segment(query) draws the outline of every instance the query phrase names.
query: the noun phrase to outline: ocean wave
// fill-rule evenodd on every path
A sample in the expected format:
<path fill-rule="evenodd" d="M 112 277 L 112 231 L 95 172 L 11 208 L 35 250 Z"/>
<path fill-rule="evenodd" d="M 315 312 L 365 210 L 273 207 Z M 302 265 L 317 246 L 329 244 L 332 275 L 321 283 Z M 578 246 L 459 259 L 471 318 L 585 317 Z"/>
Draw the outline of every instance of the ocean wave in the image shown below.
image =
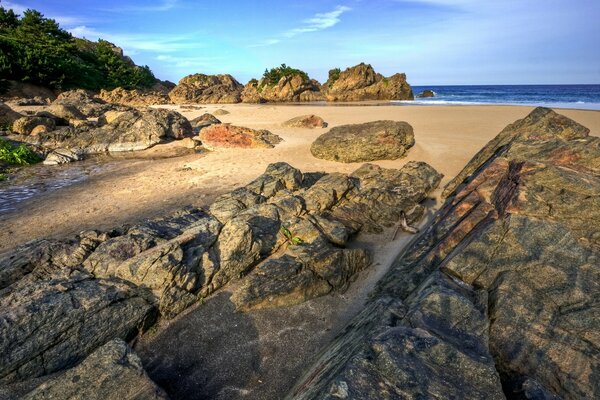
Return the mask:
<path fill-rule="evenodd" d="M 452 106 L 481 105 L 501 105 L 524 106 L 539 106 L 551 108 L 566 108 L 588 110 L 600 110 L 600 103 L 579 101 L 569 102 L 541 102 L 501 100 L 493 101 L 492 100 L 478 101 L 451 100 L 435 99 L 417 99 L 415 100 L 395 100 L 391 101 L 392 104 L 405 105 L 412 105 L 441 106 L 445 105 Z"/>

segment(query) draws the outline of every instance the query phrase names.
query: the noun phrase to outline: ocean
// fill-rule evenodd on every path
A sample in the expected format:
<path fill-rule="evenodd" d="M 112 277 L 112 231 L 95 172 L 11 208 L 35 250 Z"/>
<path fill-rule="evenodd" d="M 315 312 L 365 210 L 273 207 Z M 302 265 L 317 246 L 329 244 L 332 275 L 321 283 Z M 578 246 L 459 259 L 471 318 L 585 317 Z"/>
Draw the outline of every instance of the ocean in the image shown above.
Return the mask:
<path fill-rule="evenodd" d="M 600 110 L 600 85 L 595 84 L 587 85 L 505 85 L 439 86 L 435 85 L 427 86 L 412 86 L 415 96 L 427 89 L 433 90 L 437 95 L 432 98 L 417 98 L 413 101 L 397 101 L 396 103 L 416 105 L 458 105 L 481 104 L 523 105 L 534 106 L 542 106 L 554 108 L 568 108 L 594 110 Z"/>

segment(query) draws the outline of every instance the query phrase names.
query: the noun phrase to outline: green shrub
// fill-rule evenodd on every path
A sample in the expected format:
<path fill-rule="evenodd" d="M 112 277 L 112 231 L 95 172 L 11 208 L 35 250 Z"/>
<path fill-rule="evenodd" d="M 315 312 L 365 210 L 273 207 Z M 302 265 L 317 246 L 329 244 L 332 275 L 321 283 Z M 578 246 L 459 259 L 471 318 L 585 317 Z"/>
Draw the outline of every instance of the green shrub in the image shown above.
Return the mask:
<path fill-rule="evenodd" d="M 20 165 L 20 166 L 33 164 L 42 161 L 41 157 L 39 156 L 24 144 L 17 146 L 13 145 L 4 139 L 0 139 L 0 160 L 11 165 Z"/>
<path fill-rule="evenodd" d="M 330 70 L 328 74 L 328 79 L 330 82 L 332 84 L 338 80 L 340 76 L 341 70 L 340 68 L 334 68 Z"/>
<path fill-rule="evenodd" d="M 308 81 L 310 79 L 307 73 L 298 69 L 290 67 L 285 64 L 281 64 L 281 66 L 270 69 L 271 70 L 265 69 L 263 76 L 263 81 L 266 85 L 271 86 L 275 85 L 284 77 L 295 75 L 300 75 L 304 81 Z"/>

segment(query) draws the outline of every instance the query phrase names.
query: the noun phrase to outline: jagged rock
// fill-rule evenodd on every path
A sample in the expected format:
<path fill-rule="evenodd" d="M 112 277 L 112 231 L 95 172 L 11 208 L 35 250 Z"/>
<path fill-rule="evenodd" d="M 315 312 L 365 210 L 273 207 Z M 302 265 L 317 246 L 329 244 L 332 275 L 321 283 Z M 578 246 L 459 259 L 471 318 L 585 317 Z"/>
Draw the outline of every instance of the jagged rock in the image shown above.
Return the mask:
<path fill-rule="evenodd" d="M 316 80 L 297 74 L 293 75 L 284 76 L 274 85 L 270 85 L 266 80 L 262 79 L 260 81 L 252 80 L 244 87 L 241 98 L 244 103 L 284 102 L 289 102 L 320 101 L 325 99 L 320 91 L 320 85 Z"/>
<path fill-rule="evenodd" d="M 149 378 L 143 368 L 141 360 L 124 341 L 117 339 L 109 342 L 98 349 L 77 366 L 51 379 L 24 396 L 22 400 L 35 400 L 56 399 L 73 400 L 77 399 L 98 400 L 151 400 L 168 399 L 167 395 Z"/>
<path fill-rule="evenodd" d="M 281 124 L 286 127 L 301 128 L 324 128 L 328 126 L 327 122 L 324 121 L 321 117 L 314 115 L 303 115 L 291 119 Z"/>
<path fill-rule="evenodd" d="M 204 128 L 200 132 L 200 137 L 203 144 L 208 148 L 215 148 L 222 147 L 229 148 L 233 147 L 246 148 L 272 148 L 283 140 L 279 136 L 274 134 L 267 130 L 255 130 L 250 128 L 242 127 L 226 124 L 215 124 Z"/>
<path fill-rule="evenodd" d="M 230 75 L 213 75 L 195 74 L 187 76 L 180 80 L 178 84 L 169 94 L 171 101 L 175 104 L 198 103 L 237 103 L 241 101 L 241 93 L 244 87 Z"/>
<path fill-rule="evenodd" d="M 311 146 L 311 152 L 315 157 L 323 159 L 348 163 L 380 160 L 385 159 L 396 159 L 404 156 L 407 150 L 415 144 L 413 128 L 407 122 L 392 121 L 375 121 L 361 124 L 345 125 L 335 127 L 315 140 Z"/>
<path fill-rule="evenodd" d="M 334 78 L 332 77 L 324 84 L 322 89 L 327 101 L 354 101 L 377 100 L 410 100 L 414 99 L 411 87 L 406 81 L 406 74 L 395 74 L 389 77 L 386 77 L 374 71 L 371 65 L 362 63 L 353 67 L 347 69 Z"/>
<path fill-rule="evenodd" d="M 11 109 L 10 107 L 3 103 L 0 103 L 0 130 L 9 130 L 12 126 L 15 121 L 23 116 L 19 113 Z"/>
<path fill-rule="evenodd" d="M 425 90 L 416 96 L 419 98 L 428 98 L 435 97 L 435 92 L 431 90 Z"/>
<path fill-rule="evenodd" d="M 56 149 L 47 155 L 45 161 L 44 159 L 43 164 L 48 165 L 55 165 L 68 163 L 80 160 L 80 155 L 75 152 L 68 149 Z"/>
<path fill-rule="evenodd" d="M 136 107 L 137 106 L 146 106 L 164 104 L 171 104 L 171 100 L 168 95 L 169 91 L 165 88 L 141 90 L 136 89 L 128 90 L 120 87 L 110 91 L 102 89 L 97 97 L 104 101 L 110 103 Z"/>
<path fill-rule="evenodd" d="M 427 229 L 396 261 L 378 284 L 366 309 L 325 352 L 290 394 L 294 399 L 339 397 L 340 393 L 349 398 L 539 398 L 596 398 L 600 393 L 598 349 L 600 345 L 600 309 L 596 300 L 600 294 L 600 278 L 597 267 L 600 254 L 600 164 L 600 138 L 589 136 L 586 128 L 548 109 L 537 108 L 525 118 L 510 125 L 480 151 L 446 189 L 447 201 Z"/>
<path fill-rule="evenodd" d="M 198 131 L 208 126 L 221 123 L 222 122 L 213 115 L 209 113 L 205 113 L 205 114 L 191 120 L 190 122 L 193 128 Z"/>
<path fill-rule="evenodd" d="M 55 105 L 68 105 L 73 106 L 81 112 L 86 117 L 99 117 L 105 112 L 116 108 L 117 106 L 107 103 L 100 99 L 95 97 L 90 93 L 82 89 L 78 89 L 74 90 L 66 91 L 60 94 L 52 104 Z"/>
<path fill-rule="evenodd" d="M 101 127 L 96 127 L 90 124 L 83 124 L 59 129 L 52 132 L 39 134 L 34 138 L 23 138 L 30 143 L 52 149 L 66 148 L 81 154 L 92 154 L 96 153 L 143 150 L 163 141 L 193 137 L 194 133 L 188 120 L 180 114 L 171 110 L 149 108 L 142 110 L 130 109 L 126 111 L 116 112 L 108 112 L 105 118 L 100 118 Z"/>
<path fill-rule="evenodd" d="M 54 119 L 45 117 L 31 116 L 33 117 L 22 117 L 15 120 L 12 124 L 12 131 L 17 134 L 24 135 L 31 135 L 32 132 L 36 127 L 41 126 L 45 127 L 47 132 L 51 131 L 55 128 L 56 124 Z M 38 129 L 36 133 L 38 134 L 42 132 Z"/>

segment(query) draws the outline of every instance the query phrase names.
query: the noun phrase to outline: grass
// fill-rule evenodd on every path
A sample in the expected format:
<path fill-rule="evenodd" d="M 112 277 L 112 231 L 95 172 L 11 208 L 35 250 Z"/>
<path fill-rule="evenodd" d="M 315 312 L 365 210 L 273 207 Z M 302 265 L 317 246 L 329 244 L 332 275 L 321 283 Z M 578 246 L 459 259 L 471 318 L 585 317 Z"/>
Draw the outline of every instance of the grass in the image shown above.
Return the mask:
<path fill-rule="evenodd" d="M 0 160 L 10 165 L 15 165 L 19 166 L 30 165 L 42 161 L 41 157 L 39 156 L 24 144 L 16 146 L 3 139 L 0 139 Z"/>

